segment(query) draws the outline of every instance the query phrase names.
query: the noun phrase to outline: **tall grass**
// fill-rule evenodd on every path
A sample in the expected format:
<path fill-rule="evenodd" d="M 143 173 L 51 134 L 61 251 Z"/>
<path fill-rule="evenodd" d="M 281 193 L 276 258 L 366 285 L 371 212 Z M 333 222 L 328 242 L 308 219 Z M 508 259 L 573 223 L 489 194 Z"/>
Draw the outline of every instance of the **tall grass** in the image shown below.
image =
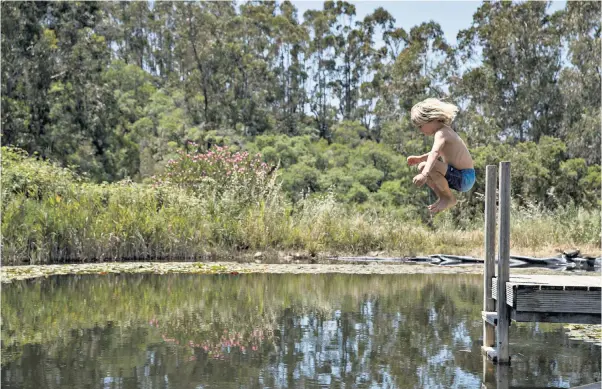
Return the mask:
<path fill-rule="evenodd" d="M 65 177 L 65 172 L 48 169 L 42 172 L 46 177 L 38 177 L 35 169 L 24 168 L 18 158 L 6 165 L 3 158 L 2 241 L 2 264 L 51 263 L 69 261 L 158 260 L 191 260 L 204 258 L 217 252 L 228 253 L 255 250 L 297 250 L 311 253 L 363 254 L 376 250 L 406 256 L 443 252 L 454 254 L 476 253 L 483 247 L 482 220 L 457 224 L 448 212 L 436 217 L 428 227 L 412 216 L 399 217 L 395 210 L 361 212 L 337 201 L 332 193 L 322 197 L 305 197 L 293 206 L 285 197 L 275 177 L 263 182 L 264 189 L 249 197 L 243 184 L 222 186 L 218 194 L 210 188 L 200 193 L 175 185 L 156 186 L 131 183 L 99 184 L 81 183 Z M 556 246 L 600 246 L 600 213 L 570 206 L 553 212 L 533 206 L 520 208 L 515 205 L 512 211 L 511 241 L 514 249 L 534 250 Z M 21 160 L 31 164 L 30 158 Z M 53 181 L 53 174 L 61 178 Z"/>
<path fill-rule="evenodd" d="M 121 260 L 145 260 L 149 259 L 180 260 L 198 259 L 213 251 L 264 250 L 268 249 L 301 250 L 314 254 L 321 252 L 363 254 L 377 249 L 400 255 L 414 255 L 441 252 L 463 254 L 479 249 L 483 246 L 482 224 L 477 222 L 472 229 L 459 230 L 446 220 L 432 229 L 412 220 L 401 220 L 386 214 L 357 213 L 334 201 L 333 197 L 303 200 L 294 210 L 283 200 L 247 205 L 240 213 L 216 212 L 227 208 L 226 204 L 215 205 L 212 199 L 201 200 L 175 188 L 168 190 L 135 184 L 123 187 L 116 185 L 84 185 L 61 197 L 47 197 L 39 201 L 19 194 L 4 207 L 2 216 L 3 264 L 36 263 L 54 263 L 64 261 Z M 599 213 L 576 208 L 567 208 L 556 213 L 513 210 L 511 237 L 513 247 L 532 249 L 557 245 L 596 245 L 599 239 L 600 217 Z"/>
<path fill-rule="evenodd" d="M 558 208 L 553 211 L 531 204 L 526 207 L 513 206 L 511 217 L 511 240 L 516 245 L 526 248 L 538 248 L 562 244 L 566 246 L 578 246 L 587 244 L 600 247 L 601 235 L 601 216 L 599 210 L 588 210 L 570 205 Z"/>

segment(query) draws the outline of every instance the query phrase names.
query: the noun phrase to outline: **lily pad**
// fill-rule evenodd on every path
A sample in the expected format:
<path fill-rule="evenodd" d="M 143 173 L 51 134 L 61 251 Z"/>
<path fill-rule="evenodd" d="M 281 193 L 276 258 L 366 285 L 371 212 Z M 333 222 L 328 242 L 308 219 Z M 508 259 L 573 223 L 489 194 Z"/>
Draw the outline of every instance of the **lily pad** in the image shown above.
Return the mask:
<path fill-rule="evenodd" d="M 571 324 L 564 327 L 568 332 L 567 334 L 570 339 L 588 342 L 594 343 L 598 345 L 602 346 L 602 325 L 593 325 L 575 324 Z"/>

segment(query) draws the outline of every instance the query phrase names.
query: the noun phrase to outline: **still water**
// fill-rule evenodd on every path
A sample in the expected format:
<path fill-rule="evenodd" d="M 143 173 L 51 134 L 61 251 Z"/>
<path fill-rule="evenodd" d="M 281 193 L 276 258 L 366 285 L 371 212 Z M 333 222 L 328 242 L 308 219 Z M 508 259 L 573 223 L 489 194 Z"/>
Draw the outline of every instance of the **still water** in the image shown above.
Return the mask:
<path fill-rule="evenodd" d="M 60 276 L 2 285 L 2 307 L 1 388 L 401 388 L 480 388 L 483 378 L 481 305 L 482 301 L 482 275 L 196 275 L 151 275 Z M 512 363 L 509 373 L 509 387 L 569 387 L 601 380 L 600 346 L 569 339 L 561 325 L 529 323 L 511 326 L 510 332 Z"/>

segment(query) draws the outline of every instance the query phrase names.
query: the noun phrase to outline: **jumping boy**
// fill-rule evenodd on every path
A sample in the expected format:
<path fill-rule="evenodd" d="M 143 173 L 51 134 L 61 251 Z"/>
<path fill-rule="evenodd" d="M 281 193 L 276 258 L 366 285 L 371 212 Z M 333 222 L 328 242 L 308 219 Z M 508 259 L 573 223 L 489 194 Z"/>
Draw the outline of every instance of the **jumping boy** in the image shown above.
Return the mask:
<path fill-rule="evenodd" d="M 458 111 L 456 106 L 433 98 L 429 98 L 413 106 L 411 110 L 411 120 L 413 125 L 420 129 L 422 133 L 429 136 L 434 135 L 434 143 L 430 152 L 420 156 L 408 156 L 407 161 L 410 166 L 418 164 L 419 174 L 413 178 L 413 183 L 420 188 L 426 183 L 434 191 L 439 200 L 427 207 L 433 214 L 452 207 L 458 202 L 449 188 L 461 192 L 465 192 L 471 189 L 475 182 L 475 173 L 471 156 L 464 142 L 450 126 Z M 438 160 L 441 156 L 442 161 Z"/>

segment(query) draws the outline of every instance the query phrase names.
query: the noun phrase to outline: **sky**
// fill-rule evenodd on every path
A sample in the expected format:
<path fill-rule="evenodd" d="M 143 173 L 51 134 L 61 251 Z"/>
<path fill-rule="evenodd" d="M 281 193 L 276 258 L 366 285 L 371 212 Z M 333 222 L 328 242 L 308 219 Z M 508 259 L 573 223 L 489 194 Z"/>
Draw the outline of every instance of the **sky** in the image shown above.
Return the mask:
<path fill-rule="evenodd" d="M 473 14 L 482 3 L 482 1 L 371 1 L 348 1 L 356 6 L 356 18 L 360 20 L 380 6 L 386 9 L 396 20 L 395 25 L 409 32 L 411 28 L 432 19 L 440 25 L 449 44 L 456 44 L 456 37 L 458 32 L 471 26 Z M 323 1 L 292 1 L 297 8 L 300 19 L 307 9 L 323 9 Z M 550 13 L 564 8 L 567 1 L 553 1 L 549 9 Z M 380 43 L 379 39 L 375 39 L 375 43 Z"/>
<path fill-rule="evenodd" d="M 411 1 L 398 0 L 380 1 L 376 0 L 368 1 L 360 1 L 346 0 L 356 6 L 356 20 L 361 20 L 376 9 L 382 7 L 390 13 L 395 19 L 395 26 L 400 27 L 409 32 L 413 27 L 432 20 L 440 25 L 447 43 L 453 45 L 457 43 L 457 35 L 460 30 L 469 28 L 472 24 L 472 16 L 484 1 L 472 0 L 459 1 L 455 0 L 433 0 Z M 303 21 L 303 13 L 308 10 L 322 10 L 324 1 L 304 0 L 291 0 L 297 9 L 299 18 Z M 566 1 L 552 1 L 547 12 L 551 13 L 565 8 Z M 460 65 L 465 70 L 480 65 L 481 59 L 477 56 L 468 62 Z M 374 37 L 374 44 L 378 47 L 383 45 L 382 36 L 377 33 Z"/>

